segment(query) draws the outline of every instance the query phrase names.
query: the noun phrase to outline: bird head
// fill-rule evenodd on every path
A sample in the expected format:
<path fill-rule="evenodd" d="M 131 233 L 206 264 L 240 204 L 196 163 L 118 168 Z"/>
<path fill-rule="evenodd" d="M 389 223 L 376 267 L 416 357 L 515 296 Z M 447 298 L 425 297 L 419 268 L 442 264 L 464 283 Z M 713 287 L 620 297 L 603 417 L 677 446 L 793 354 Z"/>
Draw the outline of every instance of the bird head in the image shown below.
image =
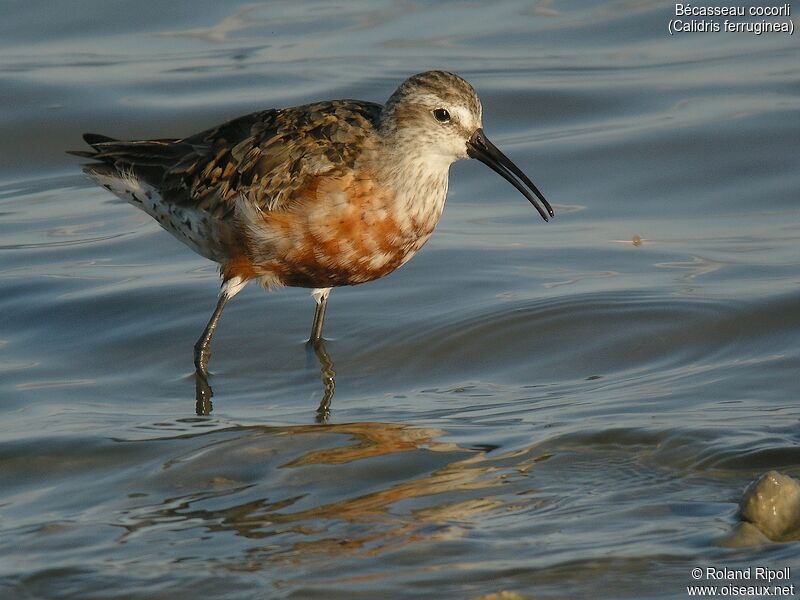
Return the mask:
<path fill-rule="evenodd" d="M 445 71 L 429 71 L 414 75 L 403 82 L 388 100 L 382 112 L 381 129 L 386 137 L 393 140 L 407 150 L 412 148 L 427 161 L 445 167 L 460 159 L 473 158 L 487 165 L 517 188 L 537 210 L 546 222 L 554 213 L 549 203 L 526 175 L 487 138 L 482 126 L 482 107 L 480 99 L 472 86 L 459 76 Z"/>

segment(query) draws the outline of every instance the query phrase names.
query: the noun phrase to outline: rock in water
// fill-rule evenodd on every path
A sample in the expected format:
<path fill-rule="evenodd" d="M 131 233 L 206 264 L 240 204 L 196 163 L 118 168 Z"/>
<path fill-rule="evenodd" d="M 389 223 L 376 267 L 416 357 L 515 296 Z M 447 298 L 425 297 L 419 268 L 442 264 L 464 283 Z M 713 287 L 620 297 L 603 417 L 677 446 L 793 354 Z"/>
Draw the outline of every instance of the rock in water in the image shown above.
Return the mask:
<path fill-rule="evenodd" d="M 753 482 L 747 487 L 740 502 L 740 513 L 742 520 L 750 522 L 772 540 L 784 540 L 800 536 L 800 481 L 776 471 L 769 471 Z"/>

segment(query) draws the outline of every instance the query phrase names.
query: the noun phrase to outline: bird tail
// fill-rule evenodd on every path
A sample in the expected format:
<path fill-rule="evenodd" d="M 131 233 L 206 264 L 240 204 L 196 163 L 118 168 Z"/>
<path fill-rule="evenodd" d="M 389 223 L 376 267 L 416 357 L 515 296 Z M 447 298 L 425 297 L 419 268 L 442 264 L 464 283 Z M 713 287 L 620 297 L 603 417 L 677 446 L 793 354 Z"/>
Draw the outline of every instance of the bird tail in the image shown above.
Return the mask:
<path fill-rule="evenodd" d="M 174 139 L 141 140 L 125 141 L 98 134 L 86 133 L 82 137 L 92 149 L 91 151 L 76 150 L 68 151 L 69 154 L 100 161 L 83 165 L 83 171 L 95 182 L 127 200 L 130 200 L 127 193 L 122 196 L 116 186 L 109 187 L 109 179 L 122 180 L 126 191 L 130 191 L 130 184 L 138 180 L 156 187 L 162 180 L 166 172 L 178 163 L 186 151 L 185 144 L 179 144 L 180 140 Z"/>
<path fill-rule="evenodd" d="M 119 141 L 115 139 L 101 134 L 86 133 L 83 136 L 84 141 L 91 146 L 94 151 L 72 150 L 65 151 L 69 154 L 87 158 L 95 158 L 102 152 L 102 148 L 101 144 L 107 144 Z"/>
<path fill-rule="evenodd" d="M 178 144 L 178 139 L 135 140 L 131 141 L 119 140 L 99 134 L 85 133 L 82 138 L 93 148 L 94 152 L 88 151 L 74 150 L 66 151 L 70 154 L 101 161 L 105 163 L 116 164 L 120 167 L 131 166 L 147 168 L 152 167 L 158 167 L 163 168 L 173 164 L 180 158 L 185 150 L 182 144 Z"/>

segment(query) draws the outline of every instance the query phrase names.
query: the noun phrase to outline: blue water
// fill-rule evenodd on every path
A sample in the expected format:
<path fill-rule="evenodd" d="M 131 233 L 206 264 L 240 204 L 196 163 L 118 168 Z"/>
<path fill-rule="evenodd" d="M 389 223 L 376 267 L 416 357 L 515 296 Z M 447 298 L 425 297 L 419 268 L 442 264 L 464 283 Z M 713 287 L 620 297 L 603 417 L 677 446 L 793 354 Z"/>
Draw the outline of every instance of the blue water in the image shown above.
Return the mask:
<path fill-rule="evenodd" d="M 738 525 L 737 503 L 746 484 L 770 468 L 800 477 L 800 151 L 800 57 L 797 34 L 666 33 L 675 5 L 661 2 L 347 2 L 78 2 L 9 4 L 0 23 L 0 464 L 0 595 L 4 598 L 523 598 L 683 598 L 694 566 L 791 568 L 800 574 L 797 540 L 736 547 L 727 542 Z M 445 215 L 431 241 L 408 265 L 381 281 L 332 292 L 326 326 L 328 371 L 305 346 L 314 306 L 306 290 L 263 291 L 251 285 L 228 306 L 213 344 L 212 405 L 196 406 L 191 349 L 217 301 L 217 268 L 163 232 L 150 218 L 87 181 L 67 149 L 81 148 L 85 130 L 123 138 L 183 137 L 251 110 L 345 97 L 383 102 L 407 75 L 431 68 L 451 69 L 472 82 L 483 100 L 486 133 L 529 174 L 555 207 L 556 218 L 546 225 L 516 190 L 475 160 L 454 165 Z M 316 412 L 332 369 L 336 379 L 326 424 Z"/>

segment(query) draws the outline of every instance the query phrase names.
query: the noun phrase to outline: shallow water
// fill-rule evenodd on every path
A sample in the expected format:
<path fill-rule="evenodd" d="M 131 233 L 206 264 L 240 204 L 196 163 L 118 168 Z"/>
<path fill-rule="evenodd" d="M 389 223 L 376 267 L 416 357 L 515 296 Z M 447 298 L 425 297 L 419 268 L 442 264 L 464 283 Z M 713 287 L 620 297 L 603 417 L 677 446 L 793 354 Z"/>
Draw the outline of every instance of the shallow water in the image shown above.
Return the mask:
<path fill-rule="evenodd" d="M 800 65 L 796 34 L 666 34 L 674 6 L 661 2 L 347 3 L 30 3 L 7 7 L 0 29 L 0 104 L 5 124 L 0 154 L 0 591 L 3 598 L 418 598 L 473 598 L 504 591 L 526 598 L 684 598 L 694 566 L 791 568 L 799 584 L 800 551 L 796 542 L 729 549 L 739 498 L 746 484 L 769 468 L 800 476 L 800 204 Z M 304 345 L 313 310 L 307 291 L 246 289 L 227 308 L 213 346 L 213 405 L 196 406 L 191 350 L 216 301 L 216 266 L 190 252 L 139 212 L 86 181 L 66 149 L 79 148 L 84 130 L 125 138 L 182 136 L 254 109 L 343 96 L 383 101 L 404 77 L 427 68 L 447 68 L 470 79 L 483 99 L 486 131 L 538 184 L 558 213 L 547 225 L 512 187 L 475 161 L 453 166 L 448 204 L 437 232 L 419 256 L 389 278 L 332 293 L 325 336 L 336 384 L 326 424 L 316 422 L 327 374 Z"/>

